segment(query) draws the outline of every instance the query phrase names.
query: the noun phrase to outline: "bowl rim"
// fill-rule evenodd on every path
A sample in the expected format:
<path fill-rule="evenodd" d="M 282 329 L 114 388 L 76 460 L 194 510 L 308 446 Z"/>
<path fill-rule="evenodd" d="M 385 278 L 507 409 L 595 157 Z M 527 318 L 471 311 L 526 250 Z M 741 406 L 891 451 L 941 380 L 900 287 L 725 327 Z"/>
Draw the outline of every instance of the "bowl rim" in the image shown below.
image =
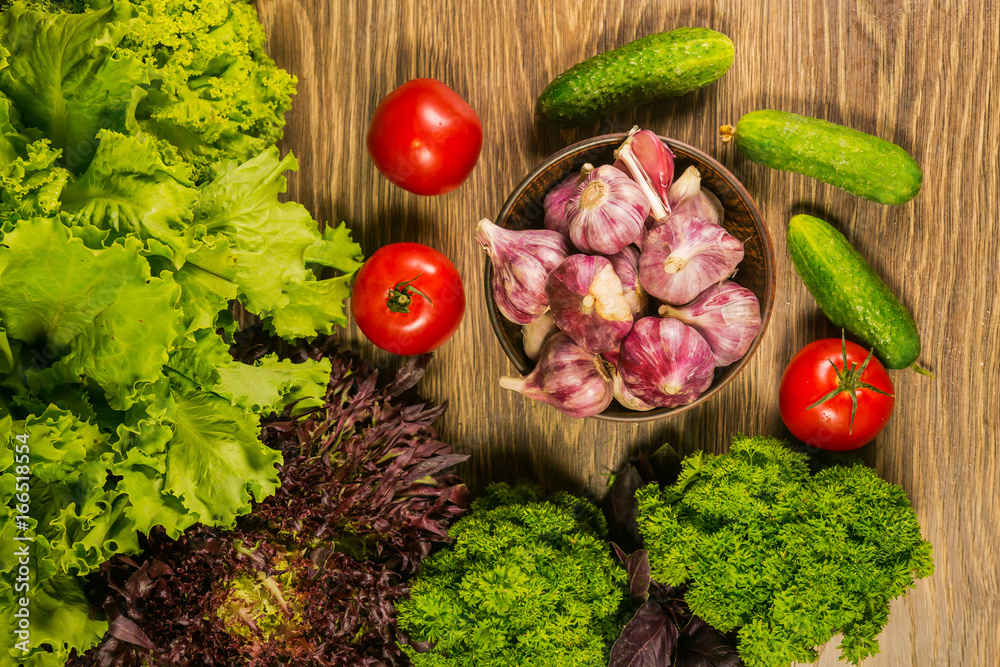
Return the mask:
<path fill-rule="evenodd" d="M 743 369 L 756 352 L 767 329 L 772 315 L 775 296 L 775 280 L 776 266 L 771 236 L 761 213 L 752 197 L 740 181 L 723 165 L 703 151 L 683 142 L 660 135 L 656 135 L 673 151 L 694 157 L 710 165 L 748 206 L 749 212 L 762 241 L 765 276 L 761 317 L 762 323 L 761 329 L 742 358 L 727 368 L 728 377 L 688 404 L 671 408 L 658 408 L 644 412 L 633 411 L 628 414 L 602 412 L 592 417 L 599 420 L 621 423 L 639 423 L 656 421 L 677 415 L 696 407 L 712 398 L 731 382 Z M 495 223 L 503 228 L 517 202 L 536 179 L 554 164 L 575 153 L 622 142 L 630 133 L 623 132 L 596 136 L 570 145 L 553 154 L 534 169 L 523 179 L 506 199 Z M 506 356 L 522 376 L 530 372 L 532 367 L 523 365 L 510 340 L 504 335 L 502 317 L 494 301 L 492 286 L 492 262 L 486 261 L 484 287 L 491 327 Z"/>

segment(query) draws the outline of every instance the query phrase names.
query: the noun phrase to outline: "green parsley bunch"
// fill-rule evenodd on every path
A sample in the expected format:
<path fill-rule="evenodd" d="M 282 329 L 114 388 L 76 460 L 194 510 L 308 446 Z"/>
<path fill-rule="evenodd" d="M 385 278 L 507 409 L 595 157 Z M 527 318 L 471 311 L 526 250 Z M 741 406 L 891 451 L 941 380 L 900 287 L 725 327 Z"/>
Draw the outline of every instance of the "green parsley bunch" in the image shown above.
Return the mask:
<path fill-rule="evenodd" d="M 585 500 L 562 492 L 545 499 L 535 487 L 491 484 L 486 496 L 473 502 L 471 512 L 448 529 L 454 544 L 425 561 L 420 575 L 413 581 L 410 600 L 397 604 L 399 629 L 409 636 L 409 645 L 404 647 L 416 667 L 518 667 L 532 665 L 551 667 L 605 667 L 609 648 L 620 629 L 617 620 L 626 574 L 612 561 L 606 541 L 606 523 L 598 509 Z"/>
<path fill-rule="evenodd" d="M 687 584 L 686 600 L 693 613 L 724 633 L 738 628 L 738 650 L 747 667 L 777 667 L 797 661 L 810 662 L 817 658 L 816 647 L 842 632 L 842 656 L 852 664 L 879 651 L 877 637 L 888 621 L 890 601 L 933 572 L 931 545 L 922 539 L 917 519 L 903 488 L 880 479 L 872 469 L 862 465 L 829 467 L 811 476 L 806 458 L 775 438 L 737 436 L 728 454 L 715 456 L 698 453 L 684 460 L 678 482 L 662 490 L 654 483 L 638 490 L 638 525 L 649 553 L 652 578 L 671 586 Z"/>

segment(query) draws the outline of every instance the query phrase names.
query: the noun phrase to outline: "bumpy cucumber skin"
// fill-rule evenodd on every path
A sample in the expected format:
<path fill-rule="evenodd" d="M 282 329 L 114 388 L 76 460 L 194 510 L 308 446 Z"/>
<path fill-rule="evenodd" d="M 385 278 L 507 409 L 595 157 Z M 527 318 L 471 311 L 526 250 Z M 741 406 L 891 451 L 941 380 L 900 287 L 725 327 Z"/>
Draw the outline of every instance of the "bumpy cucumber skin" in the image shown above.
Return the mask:
<path fill-rule="evenodd" d="M 826 121 L 781 111 L 761 110 L 746 114 L 738 122 L 735 139 L 740 150 L 753 161 L 774 169 L 799 173 L 839 187 L 851 193 L 882 204 L 903 204 L 919 194 L 922 182 L 922 171 L 912 156 L 899 146 L 877 137 Z"/>
<path fill-rule="evenodd" d="M 613 113 L 665 97 L 680 95 L 712 83 L 727 72 L 733 62 L 734 46 L 727 36 L 709 29 L 686 27 L 644 37 L 586 60 L 563 73 L 550 83 L 538 98 L 536 112 L 539 118 L 556 127 L 571 127 L 589 124 Z"/>
<path fill-rule="evenodd" d="M 913 317 L 881 279 L 841 233 L 824 221 L 808 215 L 797 215 L 790 220 L 788 230 L 788 245 L 794 266 L 823 312 L 833 324 L 853 334 L 869 345 L 887 368 L 898 369 L 910 367 L 920 357 L 921 341 Z"/>

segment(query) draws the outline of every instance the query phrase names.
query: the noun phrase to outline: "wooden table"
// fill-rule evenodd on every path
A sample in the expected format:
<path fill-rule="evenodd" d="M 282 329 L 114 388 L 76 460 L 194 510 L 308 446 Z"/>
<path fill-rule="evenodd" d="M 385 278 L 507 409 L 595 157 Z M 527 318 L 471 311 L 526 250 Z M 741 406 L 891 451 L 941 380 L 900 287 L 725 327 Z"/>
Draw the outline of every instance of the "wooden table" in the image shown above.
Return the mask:
<path fill-rule="evenodd" d="M 778 379 L 791 354 L 813 339 L 839 335 L 818 311 L 786 255 L 785 224 L 795 212 L 815 212 L 841 229 L 915 314 L 925 344 L 921 362 L 938 374 L 934 381 L 911 372 L 894 372 L 898 400 L 894 419 L 863 455 L 885 478 L 906 488 L 935 552 L 937 573 L 894 604 L 880 654 L 864 665 L 990 667 L 1000 664 L 1000 545 L 1000 417 L 1000 205 L 1000 11 L 996 2 L 771 1 L 719 2 L 447 0 L 282 0 L 258 3 L 274 59 L 301 79 L 283 147 L 298 155 L 302 172 L 291 180 L 289 193 L 322 220 L 347 220 L 368 254 L 385 243 L 407 240 L 432 244 L 453 259 L 466 280 L 469 312 L 456 337 L 440 351 L 421 389 L 429 399 L 451 401 L 439 430 L 457 449 L 474 455 L 462 472 L 476 490 L 489 480 L 535 479 L 546 487 L 601 495 L 609 473 L 633 455 L 668 441 L 685 454 L 698 449 L 721 452 L 735 432 L 786 434 L 776 409 Z M 747 369 L 716 399 L 673 420 L 636 426 L 574 420 L 498 387 L 498 377 L 514 372 L 490 329 L 482 293 L 484 257 L 473 238 L 477 220 L 497 215 L 506 197 L 527 172 L 561 147 L 595 134 L 626 129 L 635 123 L 697 146 L 717 157 L 743 181 L 767 218 L 778 260 L 777 299 L 769 331 Z M 707 26 L 726 33 L 736 45 L 735 65 L 719 83 L 699 92 L 618 115 L 604 124 L 573 131 L 556 131 L 534 124 L 533 100 L 552 77 L 583 59 L 641 36 L 686 25 Z M 892 140 L 910 151 L 925 169 L 924 189 L 915 201 L 900 207 L 879 206 L 800 176 L 774 172 L 749 162 L 717 139 L 718 126 L 759 107 L 781 109 L 825 118 Z M 403 82 L 422 75 L 441 79 L 470 101 L 482 117 L 485 144 L 477 169 L 462 189 L 441 198 L 420 198 L 389 184 L 374 168 L 363 145 L 367 123 L 381 97 Z M 351 327 L 343 338 L 379 364 L 392 363 Z M 837 665 L 835 641 L 823 650 L 820 665 Z"/>

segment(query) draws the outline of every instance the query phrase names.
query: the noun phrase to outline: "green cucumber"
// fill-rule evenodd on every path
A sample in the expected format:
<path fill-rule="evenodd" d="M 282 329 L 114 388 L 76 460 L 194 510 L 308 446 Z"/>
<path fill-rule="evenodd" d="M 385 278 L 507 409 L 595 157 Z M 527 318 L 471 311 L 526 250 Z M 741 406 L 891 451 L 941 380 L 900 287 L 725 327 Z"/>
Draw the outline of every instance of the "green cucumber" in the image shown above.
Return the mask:
<path fill-rule="evenodd" d="M 864 259 L 843 235 L 823 220 L 804 214 L 794 216 L 789 222 L 787 240 L 793 264 L 822 311 L 832 323 L 863 340 L 887 368 L 898 369 L 913 366 L 921 352 L 921 342 L 913 317 Z"/>
<path fill-rule="evenodd" d="M 739 121 L 735 129 L 727 125 L 720 129 L 724 141 L 729 141 L 735 133 L 736 144 L 742 153 L 755 162 L 774 169 L 799 173 L 836 186 L 858 196 L 883 204 L 903 204 L 919 194 L 922 182 L 922 171 L 912 156 L 899 146 L 883 139 L 823 120 L 780 111 L 762 110 L 746 114 Z"/>
<path fill-rule="evenodd" d="M 563 73 L 550 83 L 538 98 L 536 112 L 539 118 L 554 126 L 567 127 L 586 125 L 617 112 L 665 97 L 676 96 L 707 85 L 722 77 L 730 68 L 734 55 L 734 45 L 725 35 L 706 28 L 685 27 L 644 37 L 586 60 Z"/>

